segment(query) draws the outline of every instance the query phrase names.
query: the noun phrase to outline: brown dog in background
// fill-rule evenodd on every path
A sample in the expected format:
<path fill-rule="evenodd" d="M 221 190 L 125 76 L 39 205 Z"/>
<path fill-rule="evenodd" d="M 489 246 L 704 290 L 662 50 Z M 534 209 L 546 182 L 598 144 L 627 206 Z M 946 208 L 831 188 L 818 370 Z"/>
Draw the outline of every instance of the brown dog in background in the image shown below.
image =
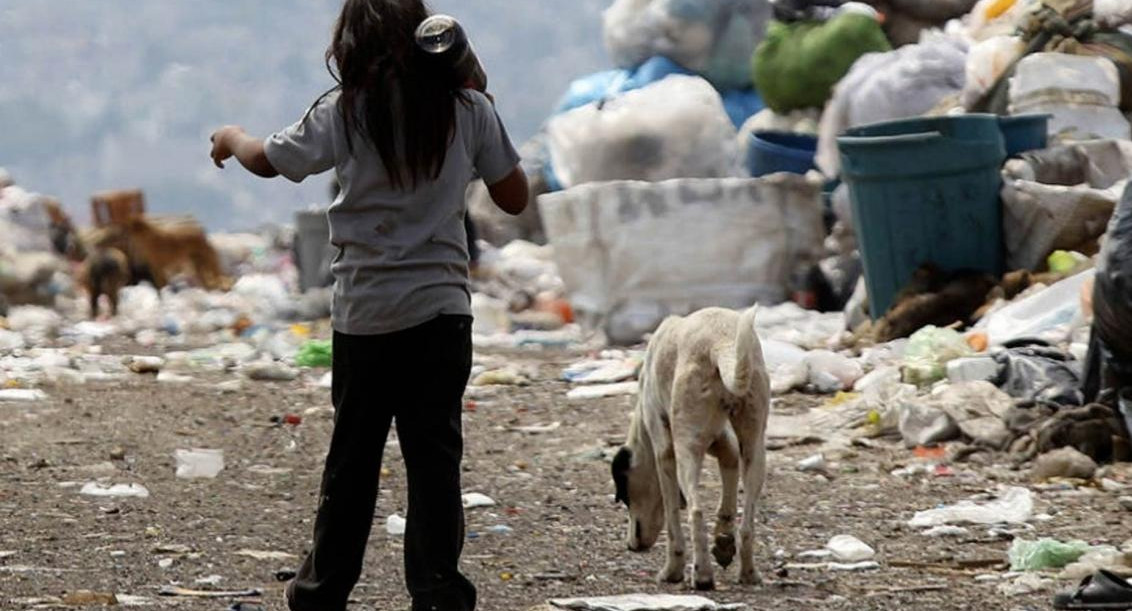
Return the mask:
<path fill-rule="evenodd" d="M 154 287 L 159 290 L 168 284 L 171 277 L 183 270 L 189 272 L 200 286 L 208 290 L 226 290 L 231 288 L 231 281 L 223 275 L 217 252 L 209 242 L 203 228 L 196 222 L 189 220 L 175 220 L 156 222 L 140 217 L 135 217 L 126 224 L 126 231 L 134 256 L 147 265 L 152 275 Z"/>
<path fill-rule="evenodd" d="M 97 319 L 99 315 L 101 295 L 106 295 L 109 301 L 111 315 L 117 317 L 120 290 L 128 284 L 130 277 L 130 269 L 127 257 L 121 250 L 112 247 L 100 246 L 92 250 L 80 267 L 79 276 L 80 281 L 88 291 L 92 319 Z"/>

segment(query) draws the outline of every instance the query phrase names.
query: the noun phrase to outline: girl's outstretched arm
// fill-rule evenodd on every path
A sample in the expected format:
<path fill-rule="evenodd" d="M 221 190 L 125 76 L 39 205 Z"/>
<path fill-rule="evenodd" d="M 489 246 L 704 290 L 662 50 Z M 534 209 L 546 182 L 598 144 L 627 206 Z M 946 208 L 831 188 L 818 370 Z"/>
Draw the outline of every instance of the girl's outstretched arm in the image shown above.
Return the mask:
<path fill-rule="evenodd" d="M 260 177 L 269 178 L 277 177 L 279 173 L 270 162 L 265 153 L 263 141 L 248 135 L 240 126 L 226 126 L 216 131 L 211 137 L 212 147 L 211 157 L 218 168 L 224 168 L 224 161 L 234 156 L 247 170 Z"/>

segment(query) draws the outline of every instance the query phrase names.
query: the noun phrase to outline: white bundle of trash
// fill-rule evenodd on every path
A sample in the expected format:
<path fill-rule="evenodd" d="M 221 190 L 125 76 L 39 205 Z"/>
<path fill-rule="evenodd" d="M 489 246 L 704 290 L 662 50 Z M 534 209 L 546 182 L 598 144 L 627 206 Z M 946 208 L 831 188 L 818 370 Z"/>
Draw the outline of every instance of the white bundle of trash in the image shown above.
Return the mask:
<path fill-rule="evenodd" d="M 739 89 L 751 86 L 750 61 L 756 47 L 762 40 L 772 15 L 770 4 L 767 0 L 616 0 L 603 16 L 606 47 L 615 64 L 622 68 L 635 68 L 653 56 L 664 56 L 704 76 L 720 89 Z"/>
<path fill-rule="evenodd" d="M 741 175 L 735 128 L 726 112 L 721 96 L 708 82 L 699 77 L 675 75 L 636 91 L 629 92 L 605 103 L 587 105 L 552 118 L 547 126 L 551 161 L 560 182 L 567 188 L 587 183 L 617 180 L 658 181 L 675 178 L 715 178 Z"/>

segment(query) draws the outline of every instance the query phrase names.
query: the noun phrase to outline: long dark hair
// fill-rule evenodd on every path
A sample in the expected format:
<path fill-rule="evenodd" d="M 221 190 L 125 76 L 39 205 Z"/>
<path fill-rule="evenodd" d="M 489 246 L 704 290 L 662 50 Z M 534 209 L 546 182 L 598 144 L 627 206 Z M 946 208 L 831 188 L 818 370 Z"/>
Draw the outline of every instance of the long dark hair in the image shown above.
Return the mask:
<path fill-rule="evenodd" d="M 345 122 L 348 147 L 353 150 L 352 134 L 361 133 L 378 152 L 392 184 L 396 189 L 416 188 L 421 181 L 436 179 L 442 170 L 448 147 L 455 133 L 455 100 L 468 101 L 458 87 L 454 68 L 422 51 L 415 42 L 415 30 L 431 14 L 423 0 L 346 0 L 326 54 L 327 64 L 341 91 L 338 106 Z"/>

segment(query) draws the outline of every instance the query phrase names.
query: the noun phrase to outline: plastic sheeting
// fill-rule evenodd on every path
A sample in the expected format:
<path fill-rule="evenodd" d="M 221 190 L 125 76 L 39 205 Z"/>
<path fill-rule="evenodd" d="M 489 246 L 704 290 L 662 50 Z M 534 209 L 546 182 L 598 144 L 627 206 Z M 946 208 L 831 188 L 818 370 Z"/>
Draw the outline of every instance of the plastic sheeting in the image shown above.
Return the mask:
<path fill-rule="evenodd" d="M 707 306 L 745 307 L 754 302 L 777 303 L 787 296 L 792 267 L 799 262 L 814 262 L 820 256 L 824 231 L 822 222 L 821 183 L 786 174 L 757 179 L 675 180 L 660 183 L 620 182 L 586 185 L 539 198 L 542 217 L 574 309 L 583 320 L 604 321 L 613 342 L 633 342 L 652 330 L 668 315 L 682 315 Z"/>
<path fill-rule="evenodd" d="M 639 90 L 629 92 L 602 105 L 585 106 L 552 118 L 547 127 L 550 157 L 558 181 L 565 188 L 591 182 L 618 180 L 636 180 L 657 181 L 676 178 L 715 178 L 741 175 L 738 150 L 735 143 L 736 129 L 727 115 L 722 100 L 711 84 L 699 77 L 674 75 Z"/>

